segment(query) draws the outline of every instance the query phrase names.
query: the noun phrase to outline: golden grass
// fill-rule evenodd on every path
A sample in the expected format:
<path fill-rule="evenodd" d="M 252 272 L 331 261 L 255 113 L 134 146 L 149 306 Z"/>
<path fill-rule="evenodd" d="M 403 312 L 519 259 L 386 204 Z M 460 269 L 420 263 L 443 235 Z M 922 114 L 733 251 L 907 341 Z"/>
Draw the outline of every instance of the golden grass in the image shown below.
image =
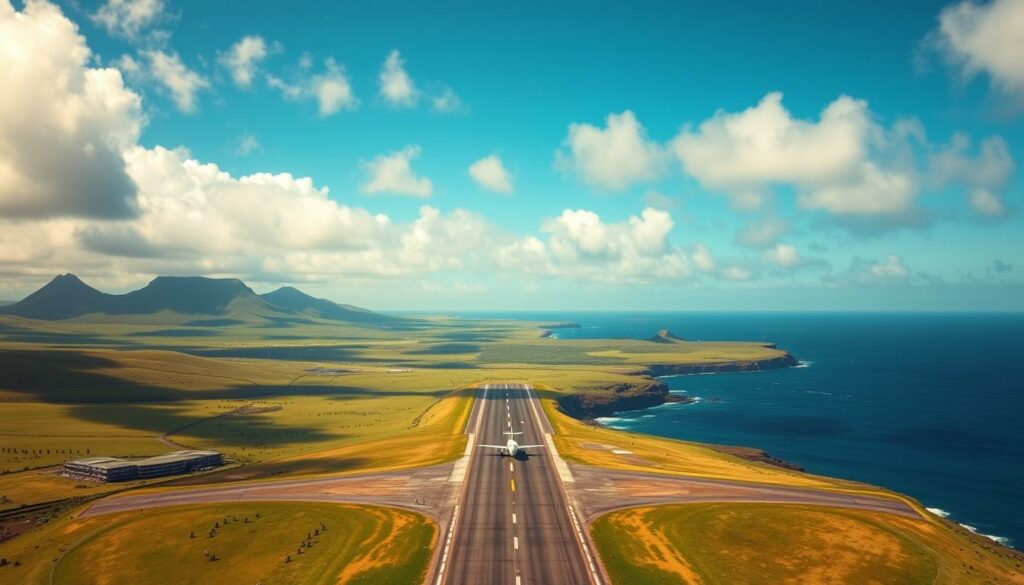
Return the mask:
<path fill-rule="evenodd" d="M 0 582 L 30 585 L 55 584 L 112 585 L 121 583 L 164 584 L 249 583 L 277 584 L 378 583 L 418 582 L 424 575 L 437 528 L 424 517 L 408 511 L 378 507 L 305 503 L 254 503 L 242 504 L 195 505 L 79 520 L 68 518 L 0 545 L 0 555 L 22 566 L 0 567 Z M 208 536 L 215 523 L 220 524 L 213 537 Z M 301 546 L 309 534 L 312 547 Z M 328 530 L 314 535 L 323 523 Z"/>
<path fill-rule="evenodd" d="M 944 525 L 872 512 L 797 505 L 747 504 L 692 504 L 636 508 L 615 512 L 598 519 L 591 528 L 595 542 L 614 583 L 658 582 L 713 585 L 826 583 L 859 584 L 899 584 L 1024 583 L 1019 557 L 1002 552 Z"/>

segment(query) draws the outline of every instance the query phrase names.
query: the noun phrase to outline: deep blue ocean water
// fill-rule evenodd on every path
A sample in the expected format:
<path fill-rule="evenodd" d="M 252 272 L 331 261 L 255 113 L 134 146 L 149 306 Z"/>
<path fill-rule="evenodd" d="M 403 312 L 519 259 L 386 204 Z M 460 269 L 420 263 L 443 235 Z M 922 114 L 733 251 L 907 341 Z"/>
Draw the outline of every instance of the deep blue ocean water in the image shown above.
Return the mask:
<path fill-rule="evenodd" d="M 583 328 L 557 330 L 560 338 L 649 338 L 663 327 L 688 340 L 768 340 L 791 352 L 805 367 L 745 373 L 676 376 L 664 379 L 673 392 L 684 392 L 701 400 L 694 404 L 670 404 L 600 420 L 608 426 L 700 442 L 759 447 L 777 457 L 802 465 L 810 472 L 868 482 L 911 495 L 928 507 L 947 512 L 951 519 L 1024 549 L 1024 315 L 1020 314 L 612 313 L 487 313 L 496 316 L 578 322 Z"/>

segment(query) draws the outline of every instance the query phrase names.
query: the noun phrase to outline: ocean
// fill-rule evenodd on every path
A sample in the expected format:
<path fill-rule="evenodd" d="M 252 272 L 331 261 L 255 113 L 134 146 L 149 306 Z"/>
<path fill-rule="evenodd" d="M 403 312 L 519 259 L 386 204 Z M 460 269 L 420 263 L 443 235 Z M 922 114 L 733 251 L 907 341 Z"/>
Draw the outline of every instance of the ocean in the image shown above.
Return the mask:
<path fill-rule="evenodd" d="M 693 404 L 675 403 L 600 419 L 606 426 L 692 441 L 758 447 L 779 458 L 803 466 L 808 472 L 862 481 L 910 494 L 936 513 L 1010 546 L 1024 549 L 1024 314 L 708 313 L 472 313 L 464 316 L 510 317 L 577 322 L 582 328 L 557 330 L 558 338 L 649 338 L 663 327 L 688 340 L 771 341 L 794 354 L 801 367 L 755 372 L 664 377 L 671 390 L 697 398 Z"/>

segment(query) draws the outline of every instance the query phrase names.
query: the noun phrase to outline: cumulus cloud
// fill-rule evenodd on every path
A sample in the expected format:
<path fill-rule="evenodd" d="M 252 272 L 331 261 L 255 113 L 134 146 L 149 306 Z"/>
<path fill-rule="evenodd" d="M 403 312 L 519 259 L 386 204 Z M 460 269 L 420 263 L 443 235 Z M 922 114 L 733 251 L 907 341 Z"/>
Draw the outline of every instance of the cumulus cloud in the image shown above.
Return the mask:
<path fill-rule="evenodd" d="M 390 52 L 382 65 L 379 75 L 379 94 L 390 104 L 402 107 L 411 107 L 415 105 L 419 97 L 419 91 L 405 68 L 405 62 L 400 53 L 397 49 Z"/>
<path fill-rule="evenodd" d="M 169 92 L 172 99 L 179 110 L 184 113 L 194 113 L 198 108 L 197 93 L 210 87 L 210 82 L 198 73 L 188 68 L 181 60 L 177 53 L 167 52 L 160 50 L 148 50 L 141 52 L 141 56 L 148 62 L 149 69 L 148 74 L 165 89 Z"/>
<path fill-rule="evenodd" d="M 512 178 L 510 174 L 505 168 L 500 158 L 496 155 L 492 154 L 475 162 L 469 167 L 468 171 L 470 175 L 476 183 L 485 188 L 500 193 L 509 193 L 513 192 Z"/>
<path fill-rule="evenodd" d="M 92 16 L 92 20 L 106 29 L 109 34 L 135 39 L 141 31 L 158 21 L 164 12 L 164 0 L 107 0 Z"/>
<path fill-rule="evenodd" d="M 353 110 L 358 107 L 359 101 L 356 97 L 349 78 L 343 67 L 332 58 L 327 58 L 324 62 L 324 70 L 316 74 L 311 74 L 313 60 L 304 54 L 299 67 L 301 75 L 296 79 L 289 81 L 268 73 L 265 78 L 268 86 L 281 92 L 285 99 L 292 101 L 312 100 L 317 103 L 320 116 L 325 117 L 335 114 L 342 109 Z"/>
<path fill-rule="evenodd" d="M 963 133 L 956 133 L 948 145 L 941 147 L 930 156 L 929 165 L 929 175 L 935 186 L 940 187 L 949 183 L 960 184 L 968 189 L 968 204 L 980 214 L 990 217 L 1003 217 L 1006 213 L 1006 208 L 999 193 L 1007 184 L 1013 172 L 1015 163 L 1004 140 L 999 136 L 990 137 L 981 141 L 975 155 L 971 154 L 972 146 L 970 137 Z"/>
<path fill-rule="evenodd" d="M 35 218 L 62 216 L 97 217 L 126 217 L 135 214 L 136 185 L 126 171 L 121 151 L 136 142 L 143 124 L 140 96 L 125 88 L 118 69 L 88 67 L 92 55 L 73 23 L 66 19 L 55 5 L 31 1 L 20 13 L 6 0 L 0 0 L 0 93 L 0 217 Z"/>
<path fill-rule="evenodd" d="M 995 0 L 986 4 L 981 4 L 969 0 L 945 7 L 940 13 L 938 30 L 933 33 L 933 38 L 949 62 L 967 79 L 981 73 L 987 74 L 995 87 L 1018 100 L 1024 99 L 1024 0 Z"/>
<path fill-rule="evenodd" d="M 910 278 L 910 271 L 902 257 L 895 254 L 890 254 L 883 260 L 879 261 L 862 259 L 858 257 L 853 260 L 847 274 L 848 278 L 855 284 L 865 285 L 882 284 L 889 284 L 905 282 Z"/>
<path fill-rule="evenodd" d="M 873 122 L 866 102 L 842 95 L 824 108 L 817 121 L 796 119 L 782 104 L 782 93 L 775 92 L 765 96 L 757 105 L 737 113 L 720 111 L 696 128 L 684 127 L 672 144 L 672 150 L 688 174 L 698 179 L 706 188 L 727 194 L 735 206 L 742 209 L 759 209 L 774 186 L 794 186 L 798 192 L 798 203 L 802 208 L 823 210 L 834 215 L 900 214 L 909 208 L 918 192 L 914 175 L 903 168 L 890 168 L 874 153 L 888 147 L 886 131 Z"/>
<path fill-rule="evenodd" d="M 368 180 L 362 187 L 363 192 L 372 194 L 377 193 L 386 193 L 426 198 L 432 194 L 433 186 L 431 179 L 418 176 L 412 167 L 411 161 L 421 156 L 421 148 L 417 145 L 410 145 L 400 150 L 384 155 L 379 155 L 370 161 L 362 163 L 368 175 Z"/>
<path fill-rule="evenodd" d="M 606 223 L 593 211 L 565 209 L 561 215 L 546 222 L 542 228 L 547 236 L 546 240 L 533 236 L 522 238 L 499 249 L 497 255 L 498 266 L 507 269 L 514 269 L 535 275 L 552 275 L 579 280 L 612 284 L 631 284 L 686 280 L 691 274 L 691 262 L 682 249 L 669 243 L 667 239 L 674 225 L 669 213 L 648 207 L 638 216 L 632 216 L 626 222 Z"/>
<path fill-rule="evenodd" d="M 268 55 L 268 48 L 264 39 L 257 35 L 248 35 L 233 44 L 229 50 L 219 56 L 219 61 L 229 72 L 235 84 L 240 88 L 247 89 L 251 87 L 260 64 Z"/>
<path fill-rule="evenodd" d="M 615 191 L 622 190 L 635 183 L 654 180 L 660 177 L 664 170 L 665 154 L 661 146 L 647 138 L 647 133 L 632 111 L 627 110 L 620 114 L 610 114 L 606 117 L 604 129 L 585 123 L 574 123 L 569 126 L 563 149 L 555 152 L 556 166 L 564 171 L 574 173 L 587 184 L 600 188 Z"/>

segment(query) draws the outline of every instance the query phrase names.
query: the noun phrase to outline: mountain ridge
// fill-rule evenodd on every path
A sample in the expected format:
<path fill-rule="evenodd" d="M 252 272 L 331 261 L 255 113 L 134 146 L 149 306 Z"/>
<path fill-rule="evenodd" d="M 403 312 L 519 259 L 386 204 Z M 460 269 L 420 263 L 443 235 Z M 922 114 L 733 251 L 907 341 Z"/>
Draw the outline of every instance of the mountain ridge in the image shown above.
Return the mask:
<path fill-rule="evenodd" d="M 394 317 L 383 315 L 361 308 L 311 296 L 293 287 L 287 286 L 262 295 L 256 293 L 239 278 L 212 278 L 197 276 L 158 276 L 142 288 L 122 294 L 105 293 L 88 285 L 75 275 L 68 273 L 59 275 L 42 287 L 19 301 L 0 307 L 0 314 L 40 320 L 67 320 L 94 314 L 114 316 L 149 315 L 164 313 L 189 317 L 238 315 L 246 318 L 277 322 L 300 317 L 369 324 L 395 321 Z"/>

